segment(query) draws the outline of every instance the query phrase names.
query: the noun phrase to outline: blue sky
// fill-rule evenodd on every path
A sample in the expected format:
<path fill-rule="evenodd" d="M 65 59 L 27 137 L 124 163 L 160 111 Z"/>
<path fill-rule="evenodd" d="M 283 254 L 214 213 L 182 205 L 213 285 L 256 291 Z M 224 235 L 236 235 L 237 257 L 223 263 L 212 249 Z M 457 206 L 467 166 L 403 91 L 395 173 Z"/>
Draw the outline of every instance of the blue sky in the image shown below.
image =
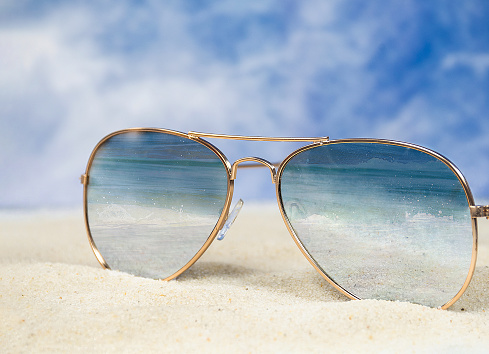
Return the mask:
<path fill-rule="evenodd" d="M 489 11 L 488 1 L 283 1 L 27 1 L 6 1 L 0 4 L 0 160 L 2 167 L 0 207 L 45 207 L 78 205 L 81 201 L 81 187 L 77 179 L 83 171 L 92 148 L 105 135 L 114 130 L 137 126 L 153 126 L 183 131 L 196 130 L 233 134 L 285 136 L 375 137 L 407 141 L 430 147 L 451 159 L 466 176 L 478 203 L 489 199 Z M 273 160 L 281 159 L 294 148 L 289 145 L 215 142 L 231 160 L 250 155 L 257 155 Z M 251 199 L 271 198 L 274 194 L 268 176 L 246 173 L 246 178 L 237 181 Z"/>

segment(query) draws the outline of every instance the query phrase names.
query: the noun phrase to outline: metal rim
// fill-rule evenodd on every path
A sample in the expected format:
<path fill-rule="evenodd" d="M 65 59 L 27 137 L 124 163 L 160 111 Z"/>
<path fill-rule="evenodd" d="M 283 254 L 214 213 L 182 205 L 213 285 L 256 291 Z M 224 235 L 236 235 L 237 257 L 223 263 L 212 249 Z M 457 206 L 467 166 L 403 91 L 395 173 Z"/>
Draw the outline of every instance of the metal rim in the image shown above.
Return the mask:
<path fill-rule="evenodd" d="M 283 160 L 278 169 L 276 177 L 276 196 L 280 212 L 287 228 L 294 241 L 306 258 L 321 276 L 340 292 L 351 299 L 361 299 L 338 284 L 325 273 L 306 249 L 299 238 L 295 233 L 293 228 L 285 212 L 283 201 L 281 194 L 281 185 L 283 172 L 289 161 L 294 157 L 305 151 L 321 146 L 326 145 L 358 143 L 364 143 L 379 144 L 404 147 L 423 152 L 437 159 L 447 165 L 456 176 L 463 188 L 467 199 L 467 207 L 469 208 L 475 205 L 472 193 L 465 178 L 458 168 L 449 160 L 442 155 L 430 149 L 414 144 L 391 140 L 379 139 L 360 138 L 356 139 L 344 139 L 332 140 L 325 142 L 310 144 L 300 148 L 294 151 Z M 471 262 L 466 279 L 461 288 L 452 299 L 439 308 L 446 309 L 452 305 L 460 298 L 467 288 L 472 278 L 476 266 L 478 237 L 477 223 L 475 218 L 471 218 L 473 243 L 472 241 L 472 255 Z"/>
<path fill-rule="evenodd" d="M 117 135 L 134 132 L 152 132 L 173 135 L 191 140 L 199 143 L 212 151 L 222 162 L 227 174 L 227 193 L 223 208 L 214 228 L 206 241 L 195 255 L 178 271 L 163 280 L 170 280 L 180 275 L 193 265 L 202 255 L 207 249 L 213 241 L 224 224 L 228 214 L 232 199 L 234 187 L 234 182 L 231 178 L 231 165 L 225 155 L 217 148 L 205 140 L 200 138 L 192 138 L 187 134 L 180 132 L 166 129 L 152 128 L 131 128 L 117 131 L 110 134 L 101 139 L 92 152 L 89 158 L 85 171 L 86 180 L 89 180 L 89 174 L 93 161 L 98 150 L 107 140 Z M 88 203 L 87 199 L 88 183 L 84 183 L 83 193 L 84 215 L 85 226 L 91 248 L 102 267 L 106 269 L 111 269 L 110 267 L 95 244 L 90 230 L 88 214 Z"/>

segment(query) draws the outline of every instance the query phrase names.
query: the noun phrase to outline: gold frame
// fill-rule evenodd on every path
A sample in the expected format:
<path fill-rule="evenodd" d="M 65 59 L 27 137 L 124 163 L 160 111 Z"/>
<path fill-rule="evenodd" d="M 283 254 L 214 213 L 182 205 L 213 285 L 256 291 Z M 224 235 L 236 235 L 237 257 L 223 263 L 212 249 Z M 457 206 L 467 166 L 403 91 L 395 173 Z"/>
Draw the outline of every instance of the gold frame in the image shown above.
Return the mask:
<path fill-rule="evenodd" d="M 131 128 L 127 129 L 121 130 L 112 133 L 104 137 L 96 146 L 90 156 L 84 175 L 81 176 L 81 182 L 84 186 L 83 198 L 84 208 L 84 215 L 85 225 L 91 247 L 99 263 L 106 269 L 111 269 L 105 260 L 95 244 L 89 226 L 87 196 L 87 187 L 89 183 L 89 171 L 98 148 L 107 140 L 116 135 L 131 132 L 155 132 L 164 133 L 177 136 L 184 138 L 190 138 L 187 134 L 172 130 L 155 128 Z M 232 199 L 234 188 L 234 181 L 231 177 L 231 166 L 228 160 L 220 150 L 211 144 L 204 140 L 192 139 L 200 143 L 208 148 L 216 154 L 222 162 L 227 172 L 228 176 L 227 195 L 222 212 L 211 234 L 201 248 L 187 264 L 174 274 L 163 280 L 170 280 L 177 277 L 184 272 L 198 260 L 207 249 L 218 234 L 219 230 L 223 227 L 228 215 Z"/>
<path fill-rule="evenodd" d="M 465 178 L 456 166 L 450 160 L 430 149 L 414 144 L 390 140 L 382 139 L 358 138 L 360 139 L 342 139 L 334 140 L 324 143 L 329 145 L 343 143 L 370 143 L 390 145 L 405 147 L 424 152 L 438 159 L 447 165 L 457 177 L 465 192 L 469 208 L 474 205 L 474 199 L 467 182 Z M 311 264 L 325 280 L 342 293 L 351 299 L 360 299 L 329 278 L 308 252 L 294 231 L 284 211 L 284 208 L 280 194 L 280 182 L 283 170 L 290 159 L 304 151 L 308 150 L 314 147 L 313 145 L 308 145 L 294 151 L 288 156 L 284 160 L 280 165 L 277 176 L 278 182 L 276 185 L 276 192 L 281 214 L 286 226 L 298 247 Z M 478 246 L 478 233 L 476 217 L 472 216 L 472 233 L 473 237 L 472 256 L 471 263 L 467 277 L 462 287 L 452 300 L 441 306 L 441 309 L 446 309 L 452 305 L 460 298 L 467 288 L 475 270 Z"/>
<path fill-rule="evenodd" d="M 111 269 L 97 248 L 92 237 L 89 226 L 87 202 L 87 187 L 89 183 L 89 173 L 95 154 L 100 146 L 107 140 L 116 135 L 131 132 L 159 132 L 177 136 L 195 141 L 207 147 L 218 156 L 226 170 L 228 176 L 227 195 L 222 212 L 213 230 L 202 247 L 186 265 L 165 280 L 173 279 L 184 272 L 198 260 L 211 244 L 227 220 L 232 200 L 234 188 L 234 181 L 237 177 L 237 168 L 254 167 L 268 167 L 271 174 L 272 181 L 275 185 L 279 209 L 285 224 L 294 241 L 306 258 L 321 276 L 339 291 L 351 299 L 360 299 L 336 283 L 325 273 L 308 252 L 294 231 L 285 213 L 280 191 L 282 174 L 287 163 L 295 156 L 305 151 L 321 145 L 325 145 L 345 143 L 370 143 L 390 145 L 405 147 L 420 151 L 432 156 L 446 164 L 457 177 L 465 192 L 472 219 L 472 230 L 473 240 L 471 264 L 468 274 L 462 287 L 452 300 L 443 305 L 440 309 L 446 309 L 455 303 L 466 290 L 474 273 L 477 259 L 478 239 L 477 217 L 489 217 L 489 206 L 475 205 L 473 196 L 466 180 L 460 171 L 452 162 L 442 155 L 430 149 L 414 144 L 392 140 L 363 138 L 330 140 L 329 137 L 311 137 L 305 138 L 246 136 L 205 133 L 192 131 L 187 134 L 173 130 L 154 128 L 130 128 L 111 133 L 102 139 L 95 147 L 91 154 L 84 173 L 81 177 L 81 182 L 84 186 L 83 196 L 85 225 L 91 247 L 99 263 L 105 268 Z M 292 152 L 280 163 L 273 163 L 258 157 L 246 157 L 236 160 L 232 165 L 223 153 L 216 147 L 203 138 L 254 141 L 279 142 L 307 142 L 311 143 Z"/>

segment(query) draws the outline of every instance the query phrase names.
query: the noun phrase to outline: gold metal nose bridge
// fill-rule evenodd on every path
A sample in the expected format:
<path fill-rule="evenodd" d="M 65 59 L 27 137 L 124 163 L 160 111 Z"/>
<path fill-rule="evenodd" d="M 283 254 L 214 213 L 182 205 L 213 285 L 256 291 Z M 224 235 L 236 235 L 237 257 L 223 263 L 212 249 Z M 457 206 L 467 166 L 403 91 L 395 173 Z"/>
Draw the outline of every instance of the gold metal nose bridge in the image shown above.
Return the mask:
<path fill-rule="evenodd" d="M 238 168 L 247 168 L 264 167 L 268 167 L 271 173 L 272 183 L 276 184 L 276 170 L 274 165 L 268 161 L 264 159 L 256 157 L 246 157 L 236 160 L 233 164 L 231 170 L 231 175 L 230 179 L 235 181 L 236 177 Z M 254 164 L 239 165 L 244 162 L 254 162 Z"/>
<path fill-rule="evenodd" d="M 304 137 L 300 138 L 286 137 L 274 137 L 252 136 L 230 135 L 189 131 L 187 134 L 188 138 L 195 140 L 201 140 L 201 138 L 227 139 L 230 140 L 254 141 L 269 142 L 309 142 L 321 145 L 329 141 L 329 137 Z M 277 180 L 275 165 L 280 165 L 271 163 L 269 161 L 256 157 L 245 157 L 234 162 L 231 168 L 231 176 L 230 180 L 236 180 L 237 168 L 261 167 L 265 166 L 269 168 L 271 173 L 272 181 L 275 185 Z M 255 162 L 252 164 L 239 165 L 244 162 Z"/>

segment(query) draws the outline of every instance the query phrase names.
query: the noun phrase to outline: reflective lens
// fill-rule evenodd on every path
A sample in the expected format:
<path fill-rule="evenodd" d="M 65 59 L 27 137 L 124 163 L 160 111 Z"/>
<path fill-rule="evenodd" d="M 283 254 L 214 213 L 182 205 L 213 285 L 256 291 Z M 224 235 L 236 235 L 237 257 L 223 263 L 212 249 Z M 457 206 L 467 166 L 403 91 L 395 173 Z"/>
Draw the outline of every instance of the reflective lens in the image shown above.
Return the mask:
<path fill-rule="evenodd" d="M 188 263 L 202 247 L 213 231 L 225 205 L 228 191 L 228 175 L 223 163 L 214 151 L 200 143 L 181 136 L 152 131 L 131 131 L 112 136 L 99 145 L 95 153 L 88 172 L 89 177 L 86 196 L 88 224 L 94 245 L 110 268 L 141 276 L 164 279 L 173 275 Z"/>
<path fill-rule="evenodd" d="M 332 281 L 355 297 L 407 301 L 435 307 L 443 306 L 454 298 L 464 285 L 471 268 L 473 243 L 472 224 L 466 193 L 459 179 L 446 163 L 426 152 L 403 145 L 366 143 L 334 143 L 306 149 L 292 157 L 282 169 L 279 191 L 285 215 L 293 232 L 314 264 L 326 274 Z"/>

